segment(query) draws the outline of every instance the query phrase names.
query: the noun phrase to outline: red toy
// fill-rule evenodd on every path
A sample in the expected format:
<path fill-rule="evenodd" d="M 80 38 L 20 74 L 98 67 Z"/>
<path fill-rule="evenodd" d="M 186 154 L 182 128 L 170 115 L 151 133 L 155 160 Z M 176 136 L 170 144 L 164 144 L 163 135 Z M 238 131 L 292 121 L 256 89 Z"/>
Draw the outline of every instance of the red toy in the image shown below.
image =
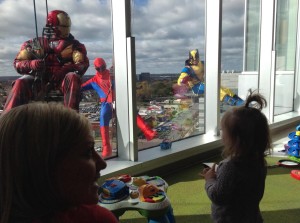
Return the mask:
<path fill-rule="evenodd" d="M 291 176 L 296 179 L 299 180 L 300 180 L 300 170 L 292 170 L 291 172 Z"/>

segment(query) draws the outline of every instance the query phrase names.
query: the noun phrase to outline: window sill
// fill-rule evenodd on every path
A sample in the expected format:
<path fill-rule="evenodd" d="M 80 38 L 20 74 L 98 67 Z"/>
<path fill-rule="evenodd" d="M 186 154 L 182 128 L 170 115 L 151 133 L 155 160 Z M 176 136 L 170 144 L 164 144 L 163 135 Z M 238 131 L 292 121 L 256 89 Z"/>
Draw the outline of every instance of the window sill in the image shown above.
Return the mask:
<path fill-rule="evenodd" d="M 215 136 L 211 134 L 204 134 L 197 137 L 193 137 L 176 142 L 172 143 L 172 148 L 167 150 L 161 150 L 160 147 L 156 147 L 149 149 L 143 150 L 138 153 L 138 162 L 123 160 L 117 157 L 112 159 L 107 160 L 107 168 L 100 173 L 106 178 L 122 174 L 139 175 L 143 173 L 149 172 L 154 169 L 161 168 L 168 165 L 184 160 L 191 158 L 209 151 L 221 149 L 222 144 L 220 136 Z M 296 127 L 300 122 L 300 112 L 292 112 L 274 117 L 276 122 L 272 124 L 270 126 L 272 136 L 277 133 L 284 129 L 288 128 L 292 126 Z"/>

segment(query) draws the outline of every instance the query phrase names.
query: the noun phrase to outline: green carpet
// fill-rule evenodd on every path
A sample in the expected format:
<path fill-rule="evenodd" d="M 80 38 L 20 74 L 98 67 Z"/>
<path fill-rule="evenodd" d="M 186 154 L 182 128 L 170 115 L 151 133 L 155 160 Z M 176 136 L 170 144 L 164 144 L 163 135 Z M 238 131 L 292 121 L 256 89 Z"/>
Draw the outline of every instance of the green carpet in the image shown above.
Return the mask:
<path fill-rule="evenodd" d="M 210 200 L 208 199 L 204 190 L 204 179 L 197 174 L 202 171 L 202 167 L 199 163 L 199 166 L 194 166 L 181 170 L 174 174 L 163 177 L 169 183 L 168 196 L 173 206 L 176 223 L 211 223 L 210 214 Z M 265 223 L 300 223 L 300 181 L 295 179 L 290 176 L 291 168 L 279 167 L 270 167 L 268 170 L 268 174 L 266 182 L 265 194 L 261 202 L 260 206 Z M 148 221 L 136 211 L 128 211 L 120 217 L 120 223 L 141 223 Z M 280 158 L 267 158 L 268 164 L 271 166 L 277 163 Z M 209 160 L 206 162 L 210 162 L 214 160 Z"/>

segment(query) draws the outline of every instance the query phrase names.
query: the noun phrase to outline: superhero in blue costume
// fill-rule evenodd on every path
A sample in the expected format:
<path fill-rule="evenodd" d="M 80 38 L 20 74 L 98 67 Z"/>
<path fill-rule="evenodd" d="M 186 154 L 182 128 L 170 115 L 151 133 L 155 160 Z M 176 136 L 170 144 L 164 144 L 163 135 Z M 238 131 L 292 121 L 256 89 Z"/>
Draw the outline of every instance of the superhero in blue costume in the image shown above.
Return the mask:
<path fill-rule="evenodd" d="M 204 66 L 202 62 L 200 60 L 199 53 L 197 49 L 196 49 L 189 51 L 189 57 L 190 58 L 185 61 L 185 66 L 182 70 L 180 75 L 177 81 L 178 86 L 186 85 L 190 88 L 195 95 L 199 95 L 204 94 L 205 87 L 204 80 Z M 236 95 L 233 91 L 228 88 L 226 88 L 221 86 L 220 93 L 220 101 L 232 106 L 238 106 L 244 104 L 244 100 L 243 100 Z"/>

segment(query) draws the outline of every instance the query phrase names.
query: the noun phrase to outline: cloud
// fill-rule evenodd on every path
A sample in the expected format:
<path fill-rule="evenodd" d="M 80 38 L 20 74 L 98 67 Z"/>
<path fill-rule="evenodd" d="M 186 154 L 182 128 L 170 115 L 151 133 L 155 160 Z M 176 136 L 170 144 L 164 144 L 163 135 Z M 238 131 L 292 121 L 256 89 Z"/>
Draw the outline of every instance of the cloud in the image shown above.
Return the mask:
<path fill-rule="evenodd" d="M 137 73 L 145 72 L 156 73 L 176 73 L 180 72 L 188 55 L 188 51 L 195 48 L 199 49 L 201 58 L 204 59 L 205 39 L 205 2 L 197 0 L 174 0 L 170 1 L 152 0 L 134 0 L 132 10 L 132 34 L 136 40 L 136 59 Z M 91 61 L 96 57 L 103 57 L 110 66 L 112 59 L 112 42 L 111 8 L 109 0 L 48 0 L 48 11 L 59 9 L 69 12 L 72 22 L 71 33 L 81 42 L 85 44 Z M 17 75 L 12 65 L 13 61 L 23 42 L 36 36 L 34 8 L 32 0 L 1 0 L 0 5 L 0 50 L 0 75 Z M 236 0 L 224 0 L 223 5 L 222 58 L 223 69 L 241 69 L 242 64 L 244 13 L 244 1 Z M 41 35 L 46 19 L 46 10 L 45 1 L 36 1 L 37 34 Z M 88 74 L 93 74 L 93 68 L 88 69 Z"/>

